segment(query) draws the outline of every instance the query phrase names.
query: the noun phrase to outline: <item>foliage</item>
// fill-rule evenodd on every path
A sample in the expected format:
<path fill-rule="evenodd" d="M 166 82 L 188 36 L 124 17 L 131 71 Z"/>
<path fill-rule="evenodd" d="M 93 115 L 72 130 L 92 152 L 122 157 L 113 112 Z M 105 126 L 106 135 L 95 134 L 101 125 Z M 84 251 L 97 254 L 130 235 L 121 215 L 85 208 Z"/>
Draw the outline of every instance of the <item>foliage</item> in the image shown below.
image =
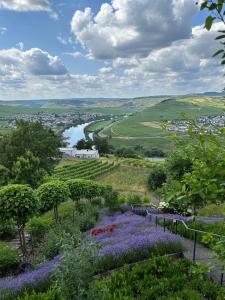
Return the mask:
<path fill-rule="evenodd" d="M 209 204 L 214 203 L 216 204 L 224 202 L 225 188 L 224 182 L 225 172 L 225 154 L 224 150 L 225 144 L 225 129 L 218 129 L 212 132 L 208 132 L 203 128 L 196 125 L 194 123 L 189 128 L 189 136 L 191 140 L 189 144 L 183 143 L 182 145 L 178 139 L 178 161 L 188 161 L 187 168 L 185 163 L 177 164 L 183 168 L 171 168 L 171 162 L 177 161 L 177 157 L 168 158 L 166 162 L 166 167 L 168 171 L 168 179 L 162 190 L 163 198 L 170 203 L 172 201 L 192 209 L 192 210 L 195 215 L 197 210 Z M 179 181 L 174 179 L 174 178 L 179 179 Z"/>
<path fill-rule="evenodd" d="M 0 277 L 12 274 L 12 273 L 19 265 L 21 261 L 21 258 L 17 249 L 11 246 L 9 246 L 3 243 L 0 243 Z"/>
<path fill-rule="evenodd" d="M 9 183 L 10 177 L 10 173 L 9 169 L 4 166 L 0 164 L 0 186 L 7 185 Z"/>
<path fill-rule="evenodd" d="M 201 4 L 200 9 L 202 10 L 206 10 L 206 8 L 209 12 L 209 14 L 207 17 L 205 21 L 205 28 L 209 31 L 210 31 L 212 26 L 215 21 L 219 21 L 223 24 L 225 29 L 225 0 L 204 0 Z M 216 52 L 213 56 L 218 56 L 219 54 L 222 58 L 221 63 L 223 66 L 225 63 L 225 30 L 218 30 L 219 34 L 216 38 L 217 41 L 218 39 L 223 47 L 224 48 L 222 48 Z"/>
<path fill-rule="evenodd" d="M 50 229 L 46 234 L 40 244 L 38 245 L 39 255 L 42 259 L 46 260 L 50 260 L 52 259 L 63 251 L 64 243 L 68 243 L 68 242 L 75 247 L 76 247 L 81 238 L 80 232 L 78 227 L 73 224 L 64 223 L 62 224 L 58 224 Z"/>
<path fill-rule="evenodd" d="M 25 224 L 32 215 L 37 211 L 38 203 L 33 190 L 29 187 L 25 185 L 13 184 L 3 187 L 0 191 L 0 218 L 4 220 L 8 220 L 13 219 L 18 226 L 18 230 L 20 238 L 21 249 L 25 257 L 26 254 L 26 243 L 24 233 L 24 228 Z"/>
<path fill-rule="evenodd" d="M 34 292 L 31 294 L 26 293 L 24 296 L 18 297 L 18 299 L 16 300 L 64 300 L 62 296 L 61 297 L 57 291 L 53 289 L 49 289 L 47 292 L 43 293 L 38 293 Z"/>
<path fill-rule="evenodd" d="M 51 172 L 54 166 L 57 162 L 57 160 L 60 156 L 59 148 L 62 144 L 61 139 L 62 138 L 57 135 L 49 128 L 44 127 L 41 123 L 37 122 L 29 122 L 21 120 L 16 122 L 16 128 L 12 130 L 0 140 L 0 164 L 4 165 L 7 168 L 12 172 L 12 168 L 18 157 L 24 157 L 25 153 L 29 151 L 37 158 L 40 160 L 40 168 L 46 170 L 48 173 Z"/>
<path fill-rule="evenodd" d="M 93 144 L 94 144 L 96 149 L 98 150 L 100 155 L 106 154 L 110 152 L 111 147 L 108 142 L 108 139 L 107 138 L 103 138 L 94 136 Z"/>
<path fill-rule="evenodd" d="M 142 200 L 140 196 L 141 195 L 135 194 L 131 194 L 127 196 L 127 201 L 126 203 L 130 205 L 135 205 L 142 204 Z"/>
<path fill-rule="evenodd" d="M 223 270 L 225 270 L 225 240 L 224 238 L 217 241 L 216 245 L 214 245 L 213 249 L 217 255 L 217 256 L 221 263 Z"/>
<path fill-rule="evenodd" d="M 80 179 L 95 179 L 95 178 L 111 171 L 116 168 L 116 164 L 115 166 L 114 163 L 111 164 L 107 162 L 104 163 L 98 160 L 84 160 L 86 161 L 81 161 L 60 167 L 56 168 L 54 172 L 53 179 L 57 179 L 65 181 L 65 180 Z"/>
<path fill-rule="evenodd" d="M 34 156 L 31 151 L 26 151 L 28 152 L 25 152 L 24 156 L 18 157 L 14 163 L 12 170 L 13 181 L 16 183 L 24 184 L 28 184 L 33 188 L 35 188 L 43 182 L 43 179 L 45 175 L 46 177 L 46 172 L 44 169 L 40 168 L 40 162 L 39 158 Z"/>
<path fill-rule="evenodd" d="M 17 232 L 16 227 L 16 225 L 14 221 L 12 220 L 0 220 L 0 239 L 6 240 L 9 239 L 15 238 Z"/>
<path fill-rule="evenodd" d="M 103 279 L 94 282 L 92 286 L 92 299 L 107 300 L 137 299 L 165 300 L 184 299 L 188 300 L 213 299 L 223 299 L 225 289 L 208 280 L 207 276 L 197 264 L 192 263 L 185 259 L 173 260 L 170 258 L 166 256 L 155 258 L 144 264 L 136 265 L 131 269 L 125 268 L 120 271 L 112 273 L 111 275 Z"/>
<path fill-rule="evenodd" d="M 161 149 L 157 148 L 154 147 L 154 148 L 148 150 L 144 153 L 146 157 L 165 157 L 165 153 Z"/>
<path fill-rule="evenodd" d="M 118 193 L 119 192 L 113 191 L 112 190 L 108 192 L 105 198 L 105 206 L 109 208 L 109 212 L 112 213 L 118 210 L 119 206 Z"/>
<path fill-rule="evenodd" d="M 137 153 L 136 155 L 135 151 L 130 148 L 128 148 L 122 147 L 124 148 L 120 148 L 115 151 L 115 156 L 119 157 L 130 158 L 137 158 Z"/>
<path fill-rule="evenodd" d="M 66 202 L 68 199 L 70 194 L 67 186 L 64 182 L 58 181 L 54 180 L 56 181 L 52 181 L 42 184 L 37 190 L 37 195 L 39 199 L 40 203 L 40 208 L 42 212 L 45 212 L 51 209 L 55 210 L 54 211 L 54 216 L 56 221 L 58 221 L 58 205 L 63 202 Z"/>
<path fill-rule="evenodd" d="M 29 220 L 26 226 L 26 228 L 27 232 L 31 235 L 33 243 L 36 244 L 38 244 L 54 224 L 54 220 L 51 217 L 44 215 L 40 216 L 35 216 Z"/>
<path fill-rule="evenodd" d="M 85 149 L 92 149 L 93 143 L 92 145 L 92 141 L 83 139 L 79 140 L 75 146 L 78 150 Z"/>
<path fill-rule="evenodd" d="M 157 189 L 162 187 L 163 183 L 167 182 L 166 181 L 166 172 L 164 167 L 159 165 L 154 167 L 153 167 L 150 172 L 150 174 L 148 180 L 148 185 L 151 191 L 152 190 L 157 190 Z"/>
<path fill-rule="evenodd" d="M 81 299 L 87 299 L 89 286 L 93 281 L 93 275 L 95 271 L 96 259 L 97 253 L 97 249 L 94 243 L 87 240 L 88 241 L 83 241 L 75 248 L 68 244 L 64 246 L 65 250 L 64 255 L 62 259 L 62 263 L 58 268 L 55 278 L 55 285 L 57 289 L 62 295 L 64 299 Z"/>

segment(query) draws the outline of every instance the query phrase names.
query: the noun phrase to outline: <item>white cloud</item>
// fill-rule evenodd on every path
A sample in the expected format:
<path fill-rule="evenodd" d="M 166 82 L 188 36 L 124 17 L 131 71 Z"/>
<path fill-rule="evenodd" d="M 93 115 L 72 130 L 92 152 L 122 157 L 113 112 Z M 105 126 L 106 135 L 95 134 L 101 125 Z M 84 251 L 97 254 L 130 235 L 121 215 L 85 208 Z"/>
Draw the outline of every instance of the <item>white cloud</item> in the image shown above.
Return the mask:
<path fill-rule="evenodd" d="M 59 35 L 58 37 L 57 35 L 57 40 L 62 44 L 64 45 L 73 44 L 74 42 L 72 38 L 70 37 L 65 37 L 61 35 Z"/>
<path fill-rule="evenodd" d="M 103 67 L 99 69 L 99 72 L 103 74 L 107 74 L 112 72 L 113 69 L 110 67 Z"/>
<path fill-rule="evenodd" d="M 20 42 L 15 45 L 21 50 L 25 49 L 24 48 L 24 43 L 22 42 Z"/>
<path fill-rule="evenodd" d="M 7 31 L 7 28 L 5 27 L 0 27 L 0 36 L 4 35 Z"/>
<path fill-rule="evenodd" d="M 37 11 L 44 11 L 48 12 L 50 16 L 54 19 L 58 19 L 58 15 L 52 10 L 51 5 L 51 1 L 49 0 L 0 0 L 0 9 L 4 9 L 16 11 L 20 12 Z"/>
<path fill-rule="evenodd" d="M 136 55 L 141 57 L 146 56 L 153 50 L 170 45 L 174 41 L 190 37 L 191 31 L 192 19 L 197 8 L 193 0 L 162 0 L 158 1 L 152 0 L 112 0 L 110 4 L 106 3 L 102 4 L 101 8 L 95 16 L 90 7 L 82 11 L 78 10 L 75 12 L 71 22 L 71 30 L 83 47 L 87 48 L 91 56 L 100 59 L 110 59 L 120 57 L 126 57 Z"/>
<path fill-rule="evenodd" d="M 77 51 L 73 52 L 67 52 L 63 54 L 71 56 L 75 58 L 80 58 L 85 56 L 81 53 L 82 52 Z"/>

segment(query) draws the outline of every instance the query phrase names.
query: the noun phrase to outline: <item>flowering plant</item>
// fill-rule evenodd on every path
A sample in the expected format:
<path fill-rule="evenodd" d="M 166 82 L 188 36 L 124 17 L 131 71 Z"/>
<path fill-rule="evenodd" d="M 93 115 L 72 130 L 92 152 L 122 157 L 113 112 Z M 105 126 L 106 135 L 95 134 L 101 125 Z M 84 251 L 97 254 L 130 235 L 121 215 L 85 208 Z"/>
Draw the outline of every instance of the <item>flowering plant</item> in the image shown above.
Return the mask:
<path fill-rule="evenodd" d="M 105 227 L 101 228 L 94 228 L 91 232 L 92 236 L 98 236 L 96 235 L 101 234 L 107 232 L 113 232 L 117 225 L 116 224 L 112 224 Z"/>

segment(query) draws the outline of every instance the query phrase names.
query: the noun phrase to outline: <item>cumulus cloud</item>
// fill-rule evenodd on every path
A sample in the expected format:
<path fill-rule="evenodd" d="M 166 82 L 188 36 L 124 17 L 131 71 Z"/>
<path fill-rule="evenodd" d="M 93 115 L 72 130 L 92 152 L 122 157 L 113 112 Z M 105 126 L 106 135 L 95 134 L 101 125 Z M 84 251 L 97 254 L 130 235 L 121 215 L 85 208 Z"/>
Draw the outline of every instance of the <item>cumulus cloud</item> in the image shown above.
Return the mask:
<path fill-rule="evenodd" d="M 92 12 L 91 8 L 85 8 L 84 11 L 78 10 L 75 12 L 71 22 L 71 30 L 82 46 L 88 49 L 92 57 L 100 59 L 108 59 L 131 56 L 135 54 L 141 57 L 146 56 L 153 50 L 170 45 L 174 41 L 190 37 L 193 17 L 197 9 L 193 0 L 162 0 L 158 1 L 152 0 L 112 0 L 110 4 L 104 3 L 96 15 Z"/>
<path fill-rule="evenodd" d="M 52 10 L 51 5 L 51 1 L 49 0 L 0 0 L 0 9 L 4 9 L 16 11 L 20 12 L 37 11 L 45 11 L 49 13 L 52 18 L 57 19 L 58 17 L 58 15 Z"/>

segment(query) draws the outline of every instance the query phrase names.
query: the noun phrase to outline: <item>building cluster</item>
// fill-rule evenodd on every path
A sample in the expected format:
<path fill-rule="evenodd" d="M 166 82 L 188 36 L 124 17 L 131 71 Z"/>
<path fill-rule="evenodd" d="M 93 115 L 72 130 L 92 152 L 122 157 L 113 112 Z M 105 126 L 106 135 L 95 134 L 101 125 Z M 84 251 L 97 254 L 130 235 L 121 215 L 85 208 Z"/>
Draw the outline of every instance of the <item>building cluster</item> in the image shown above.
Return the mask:
<path fill-rule="evenodd" d="M 30 121 L 34 122 L 37 121 L 42 122 L 45 126 L 53 128 L 63 128 L 67 127 L 71 125 L 76 125 L 81 123 L 90 122 L 95 120 L 102 119 L 103 115 L 101 114 L 92 113 L 86 112 L 82 113 L 78 112 L 74 111 L 76 112 L 68 112 L 57 114 L 58 113 L 39 112 L 35 114 L 21 114 L 8 116 L 4 116 L 0 117 L 0 121 L 4 121 L 4 123 L 7 122 L 7 124 L 3 124 L 5 128 L 15 128 L 16 126 L 16 121 L 19 120 Z"/>
<path fill-rule="evenodd" d="M 100 157 L 99 154 L 98 150 L 94 149 L 89 150 L 89 149 L 78 150 L 75 148 L 59 148 L 60 152 L 64 155 L 64 158 L 68 158 L 70 157 L 74 158 L 87 159 L 98 159 Z"/>
<path fill-rule="evenodd" d="M 194 123 L 195 125 L 202 127 L 207 131 L 210 132 L 218 128 L 224 128 L 225 126 L 225 114 L 217 116 L 203 116 L 196 119 Z M 169 131 L 174 132 L 176 132 L 187 133 L 190 125 L 193 124 L 193 122 L 189 120 L 173 120 L 169 126 Z"/>

